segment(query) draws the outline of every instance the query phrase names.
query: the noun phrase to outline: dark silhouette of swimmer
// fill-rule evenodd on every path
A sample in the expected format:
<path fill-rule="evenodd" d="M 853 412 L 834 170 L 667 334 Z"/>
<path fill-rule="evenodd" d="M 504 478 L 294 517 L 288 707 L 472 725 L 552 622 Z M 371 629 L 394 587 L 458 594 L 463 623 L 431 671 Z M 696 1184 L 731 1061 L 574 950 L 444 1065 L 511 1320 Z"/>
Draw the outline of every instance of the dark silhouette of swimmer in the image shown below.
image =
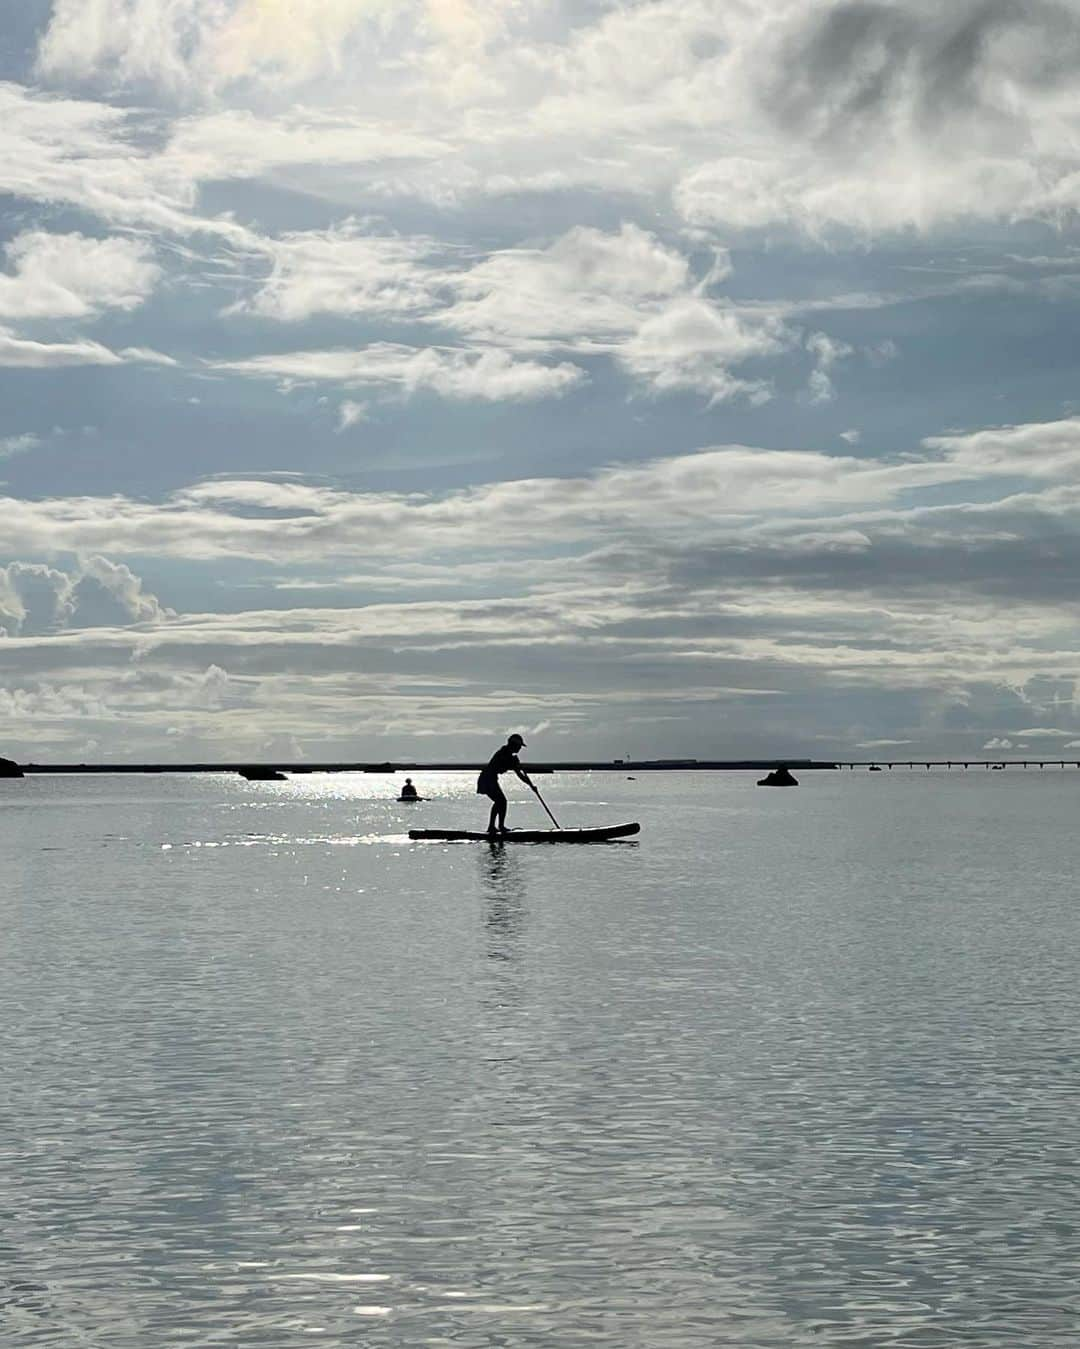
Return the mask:
<path fill-rule="evenodd" d="M 476 794 L 488 796 L 492 801 L 488 827 L 488 833 L 493 836 L 507 832 L 505 821 L 508 803 L 499 783 L 500 774 L 511 771 L 532 790 L 536 790 L 530 779 L 521 767 L 517 752 L 526 745 L 522 737 L 517 733 L 510 735 L 505 745 L 496 751 L 478 777 Z"/>
<path fill-rule="evenodd" d="M 401 789 L 400 796 L 400 800 L 414 800 L 418 799 L 418 795 L 417 790 L 413 784 L 411 778 L 406 778 L 405 782 Z"/>

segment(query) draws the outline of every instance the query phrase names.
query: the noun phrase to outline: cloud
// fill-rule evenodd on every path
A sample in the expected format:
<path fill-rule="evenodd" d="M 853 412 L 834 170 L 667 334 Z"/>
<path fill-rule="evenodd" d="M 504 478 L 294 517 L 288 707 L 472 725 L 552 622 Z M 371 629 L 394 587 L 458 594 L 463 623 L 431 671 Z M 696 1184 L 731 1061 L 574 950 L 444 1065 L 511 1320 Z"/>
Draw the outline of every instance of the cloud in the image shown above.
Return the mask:
<path fill-rule="evenodd" d="M 952 463 L 969 467 L 980 475 L 994 475 L 1044 479 L 1075 479 L 1080 473 L 1080 418 L 1068 418 L 1053 422 L 1008 426 L 927 438 L 924 443 L 927 449 L 941 452 Z"/>
<path fill-rule="evenodd" d="M 39 447 L 43 442 L 42 438 L 34 433 L 23 433 L 0 438 L 0 460 L 13 457 Z"/>
<path fill-rule="evenodd" d="M 174 358 L 150 348 L 140 347 L 127 347 L 120 350 L 119 355 L 127 362 L 155 365 L 166 367 L 177 367 L 180 363 Z"/>
<path fill-rule="evenodd" d="M 435 248 L 431 240 L 373 236 L 362 232 L 356 222 L 348 221 L 330 230 L 293 233 L 263 243 L 272 264 L 272 273 L 249 300 L 235 304 L 229 312 L 247 312 L 282 321 L 295 322 L 311 318 L 314 314 L 385 314 L 405 316 L 430 310 L 437 302 L 438 274 L 420 265 Z"/>
<path fill-rule="evenodd" d="M 728 445 L 631 465 L 616 465 L 571 478 L 525 478 L 436 494 L 358 492 L 288 480 L 213 479 L 176 492 L 159 505 L 120 496 L 17 500 L 0 502 L 0 549 L 16 556 L 103 552 L 209 559 L 229 557 L 316 562 L 329 557 L 420 556 L 433 551 L 483 549 L 508 517 L 527 519 L 531 527 L 520 539 L 500 542 L 501 552 L 541 537 L 547 546 L 624 543 L 631 538 L 668 538 L 687 582 L 691 568 L 715 569 L 722 549 L 725 569 L 736 575 L 752 565 L 759 576 L 833 578 L 837 584 L 925 585 L 928 578 L 958 585 L 977 575 L 1004 594 L 1058 586 L 1066 595 L 1076 552 L 1070 522 L 1080 511 L 1080 466 L 1058 448 L 1069 436 L 1060 423 L 1045 424 L 1045 454 L 1037 425 L 997 430 L 1002 442 L 1025 447 L 1021 460 L 1039 491 L 1011 492 L 976 504 L 918 505 L 915 498 L 923 489 L 967 483 L 989 485 L 1017 474 L 1012 456 L 980 458 L 971 437 L 932 438 L 923 454 L 890 460 Z M 1047 480 L 1053 465 L 1061 478 Z"/>
<path fill-rule="evenodd" d="M 713 302 L 703 292 L 730 274 L 730 264 L 724 251 L 713 249 L 704 278 L 696 280 L 686 257 L 638 226 L 625 222 L 614 233 L 579 225 L 543 247 L 502 249 L 470 267 L 435 265 L 433 241 L 371 235 L 351 221 L 336 231 L 299 233 L 263 243 L 274 270 L 251 297 L 230 309 L 285 321 L 309 320 L 314 314 L 383 315 L 398 320 L 415 318 L 517 356 L 558 351 L 613 356 L 622 369 L 656 393 L 688 391 L 703 393 L 714 403 L 742 394 L 757 403 L 770 396 L 766 383 L 733 376 L 729 367 L 777 355 L 795 344 L 795 335 L 778 316 Z M 349 367 L 352 382 L 382 382 L 373 364 L 392 359 L 422 373 L 422 382 L 444 391 L 463 382 L 437 376 L 432 363 L 476 361 L 487 373 L 510 370 L 503 355 L 401 355 L 406 349 L 385 344 L 361 354 L 311 353 L 251 359 L 229 368 L 278 372 Z M 524 387 L 559 391 L 584 377 L 565 364 L 541 374 L 537 366 L 517 369 Z M 808 343 L 818 365 L 817 379 L 850 349 L 818 333 Z"/>
<path fill-rule="evenodd" d="M 425 55 L 432 79 L 466 88 L 471 84 L 457 67 L 480 57 L 510 6 L 499 0 L 452 0 L 307 0 L 284 17 L 279 5 L 269 0 L 97 0 L 89 7 L 81 0 L 55 0 L 52 19 L 39 44 L 38 68 L 45 77 L 84 80 L 109 79 L 127 85 L 155 84 L 177 95 L 210 95 L 234 85 L 285 88 L 338 75 L 345 64 L 366 66 L 375 77 L 402 29 Z"/>
<path fill-rule="evenodd" d="M 743 130 L 757 129 L 759 135 L 685 174 L 676 196 L 688 220 L 751 229 L 785 222 L 815 232 L 838 226 L 866 231 L 929 227 L 969 217 L 1052 216 L 1059 207 L 1075 204 L 1068 106 L 1075 97 L 1080 34 L 1072 5 L 1037 3 L 1018 9 L 990 0 L 965 0 L 947 8 L 913 2 L 868 4 L 857 0 L 784 7 L 771 21 L 748 20 L 726 62 L 730 95 L 748 110 L 741 119 Z"/>
<path fill-rule="evenodd" d="M 810 376 L 808 390 L 811 403 L 818 404 L 830 401 L 836 396 L 830 373 L 834 365 L 840 360 L 853 354 L 853 348 L 845 343 L 834 340 L 822 332 L 814 332 L 806 340 L 805 345 L 815 358 L 816 365 Z M 851 433 L 842 433 L 840 438 L 847 439 Z"/>
<path fill-rule="evenodd" d="M 125 171 L 133 192 L 108 183 L 112 212 L 152 181 L 157 211 L 169 196 L 189 194 L 192 182 L 302 170 L 307 186 L 343 201 L 379 194 L 444 203 L 581 187 L 674 201 L 685 223 L 721 231 L 791 227 L 810 232 L 928 230 L 954 221 L 1032 217 L 1055 221 L 1080 206 L 1080 165 L 1074 140 L 1080 29 L 1074 4 L 1036 0 L 1020 8 L 997 0 L 961 0 L 943 9 L 929 0 L 668 0 L 602 9 L 597 15 L 491 0 L 313 0 L 290 8 L 288 23 L 268 0 L 57 0 L 37 54 L 43 79 L 156 91 L 195 108 L 167 153 L 140 155 Z"/>
<path fill-rule="evenodd" d="M 409 346 L 382 341 L 357 350 L 298 351 L 216 363 L 215 369 L 287 382 L 327 382 L 350 388 L 373 387 L 409 396 L 427 390 L 452 400 L 511 401 L 560 396 L 585 380 L 585 371 L 569 363 L 547 365 L 528 360 L 516 360 L 505 351 Z"/>
<path fill-rule="evenodd" d="M 286 715 L 300 736 L 335 740 L 357 690 L 341 683 L 362 668 L 380 688 L 367 726 L 405 729 L 410 720 L 437 735 L 483 725 L 486 692 L 518 688 L 515 672 L 528 667 L 538 702 L 515 697 L 495 726 L 552 721 L 551 735 L 573 727 L 594 694 L 629 719 L 677 716 L 676 704 L 769 696 L 777 710 L 757 748 L 802 745 L 808 706 L 818 733 L 876 750 L 935 741 L 959 758 L 1009 709 L 1059 707 L 1071 698 L 1079 656 L 1072 607 L 1080 490 L 1041 475 L 1020 495 L 995 470 L 978 477 L 961 437 L 890 462 L 734 446 L 594 471 L 573 479 L 527 479 L 435 493 L 358 492 L 291 478 L 207 480 L 154 503 L 116 496 L 1 503 L 0 548 L 32 556 L 64 553 L 159 556 L 229 577 L 232 563 L 266 559 L 286 586 L 337 589 L 329 607 L 282 607 L 274 579 L 258 583 L 274 604 L 240 603 L 246 590 L 232 588 L 224 612 L 171 614 L 114 563 L 85 566 L 76 585 L 70 571 L 38 561 L 4 576 L 5 666 L 89 690 L 111 707 L 108 682 L 133 659 L 142 669 L 229 670 L 229 694 L 216 711 L 230 722 L 215 743 L 237 745 Z M 972 480 L 978 504 L 918 505 L 924 488 Z M 402 679 L 451 681 L 440 695 L 389 704 Z M 998 428 L 1032 452 L 1037 428 Z M 1048 565 L 1059 538 L 1047 522 L 1064 511 L 1060 557 Z M 509 517 L 530 525 L 507 540 L 500 526 Z M 861 707 L 857 726 L 841 710 L 856 693 Z M 72 662 L 100 672 L 71 679 Z M 1048 423 L 1047 442 L 1055 445 L 1061 429 Z M 871 715 L 866 700 L 888 699 Z"/>
<path fill-rule="evenodd" d="M 143 241 L 118 238 L 99 240 L 76 234 L 58 235 L 35 229 L 18 234 L 4 248 L 13 275 L 0 275 L 0 317 L 9 319 L 74 318 L 88 317 L 110 307 L 127 312 L 138 307 L 152 290 L 161 272 L 152 259 L 150 246 Z"/>
<path fill-rule="evenodd" d="M 778 355 L 792 345 L 793 335 L 776 316 L 744 314 L 732 307 L 719 306 L 697 297 L 687 297 L 674 302 L 655 316 L 644 321 L 633 336 L 619 349 L 618 358 L 627 371 L 659 393 L 685 390 L 703 393 L 714 403 L 742 395 L 757 404 L 771 397 L 767 381 L 747 380 L 732 375 L 729 368 L 749 360 Z"/>
<path fill-rule="evenodd" d="M 1008 750 L 1015 748 L 1014 742 L 1008 738 L 998 737 L 994 736 L 982 745 L 983 750 L 991 750 L 995 749 Z"/>
<path fill-rule="evenodd" d="M 211 480 L 177 493 L 160 506 L 121 497 L 0 502 L 0 549 L 16 554 L 101 550 L 193 557 L 311 557 L 378 552 L 382 539 L 392 551 L 482 545 L 500 521 L 516 515 L 530 520 L 529 536 L 571 541 L 651 528 L 717 532 L 727 520 L 740 533 L 751 517 L 768 514 L 794 517 L 877 507 L 914 488 L 979 475 L 935 460 L 887 464 L 808 452 L 771 451 L 735 446 L 600 470 L 586 477 L 521 479 L 435 496 L 359 493 L 286 481 Z M 805 528 L 764 533 L 758 525 L 757 547 L 803 551 L 842 542 L 845 548 L 868 546 L 866 534 L 813 529 L 804 545 Z M 233 514 L 233 508 L 281 512 L 280 520 Z M 271 371 L 298 377 L 300 367 Z"/>
<path fill-rule="evenodd" d="M 0 568 L 0 630 L 11 636 L 36 634 L 88 627 L 155 623 L 172 616 L 172 611 L 161 604 L 156 597 L 144 590 L 142 582 L 126 565 L 96 555 L 88 558 L 70 572 L 40 563 L 14 562 Z"/>
<path fill-rule="evenodd" d="M 16 84 L 0 82 L 0 192 L 51 207 L 63 205 L 83 210 L 111 224 L 144 225 L 187 233 L 196 227 L 190 212 L 196 198 L 196 186 L 188 174 L 137 142 L 135 135 L 139 114 L 93 101 L 44 96 Z M 224 233 L 237 233 L 237 227 L 224 223 L 220 227 Z"/>
<path fill-rule="evenodd" d="M 692 278 L 686 258 L 634 224 L 624 223 L 615 234 L 579 225 L 544 248 L 519 248 L 496 252 L 464 273 L 446 279 L 460 297 L 450 308 L 432 316 L 441 326 L 453 328 L 474 339 L 516 346 L 563 346 L 583 350 L 621 340 L 638 329 L 643 319 L 661 309 L 668 300 L 688 289 Z"/>
<path fill-rule="evenodd" d="M 241 108 L 185 117 L 176 121 L 166 152 L 166 160 L 197 182 L 257 178 L 282 171 L 312 167 L 340 169 L 361 166 L 381 172 L 386 166 L 414 163 L 425 166 L 452 152 L 452 147 L 434 134 L 387 122 L 384 116 L 368 115 L 354 107 L 290 106 L 268 115 Z"/>
<path fill-rule="evenodd" d="M 636 225 L 624 222 L 616 233 L 576 226 L 546 247 L 499 251 L 464 273 L 445 279 L 459 297 L 450 308 L 432 313 L 428 320 L 481 341 L 505 344 L 518 350 L 545 349 L 610 353 L 622 369 L 655 393 L 693 391 L 718 402 L 740 395 L 758 403 L 770 397 L 766 382 L 739 378 L 729 368 L 752 359 L 777 355 L 794 343 L 794 336 L 777 315 L 754 313 L 711 301 L 702 292 L 725 278 L 732 270 L 725 251 L 713 251 L 706 277 L 696 281 L 686 257 Z"/>
<path fill-rule="evenodd" d="M 348 429 L 366 419 L 368 410 L 368 404 L 351 400 L 343 400 L 338 409 L 338 424 L 337 429 L 339 433 Z"/>
<path fill-rule="evenodd" d="M 30 369 L 39 369 L 85 365 L 118 365 L 124 363 L 119 355 L 91 339 L 82 338 L 69 342 L 45 343 L 20 337 L 9 329 L 0 326 L 0 366 Z"/>

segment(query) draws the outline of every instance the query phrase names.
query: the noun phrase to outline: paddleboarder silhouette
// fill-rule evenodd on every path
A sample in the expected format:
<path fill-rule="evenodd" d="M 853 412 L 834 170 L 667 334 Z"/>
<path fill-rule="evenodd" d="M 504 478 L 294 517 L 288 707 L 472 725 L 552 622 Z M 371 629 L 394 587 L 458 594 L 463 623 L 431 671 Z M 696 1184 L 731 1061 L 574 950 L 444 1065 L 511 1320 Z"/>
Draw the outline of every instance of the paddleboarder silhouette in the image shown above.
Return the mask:
<path fill-rule="evenodd" d="M 496 751 L 479 775 L 476 788 L 477 794 L 489 797 L 493 803 L 489 815 L 488 834 L 494 837 L 507 832 L 505 822 L 508 802 L 499 782 L 499 776 L 506 772 L 512 772 L 535 793 L 536 788 L 520 765 L 517 752 L 526 745 L 521 735 L 516 733 L 510 735 L 505 745 Z"/>

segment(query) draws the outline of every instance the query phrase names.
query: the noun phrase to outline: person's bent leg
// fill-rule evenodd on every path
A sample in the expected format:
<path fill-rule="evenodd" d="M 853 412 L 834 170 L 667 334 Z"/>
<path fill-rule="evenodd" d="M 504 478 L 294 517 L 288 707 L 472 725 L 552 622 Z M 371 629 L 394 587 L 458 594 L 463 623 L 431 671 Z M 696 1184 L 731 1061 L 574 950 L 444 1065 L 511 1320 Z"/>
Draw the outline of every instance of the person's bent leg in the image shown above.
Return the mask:
<path fill-rule="evenodd" d="M 495 805 L 494 809 L 497 815 L 498 825 L 498 830 L 501 834 L 506 832 L 506 816 L 508 803 L 505 795 L 500 788 L 498 791 L 498 795 L 495 799 Z"/>

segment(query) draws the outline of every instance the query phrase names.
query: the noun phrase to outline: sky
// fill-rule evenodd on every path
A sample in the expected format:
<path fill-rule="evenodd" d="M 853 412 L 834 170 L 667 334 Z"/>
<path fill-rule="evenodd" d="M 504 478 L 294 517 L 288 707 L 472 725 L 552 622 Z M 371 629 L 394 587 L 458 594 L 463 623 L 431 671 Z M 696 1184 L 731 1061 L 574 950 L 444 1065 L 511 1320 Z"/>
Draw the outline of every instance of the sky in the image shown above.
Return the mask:
<path fill-rule="evenodd" d="M 0 32 L 0 755 L 35 761 L 478 758 L 520 729 L 535 760 L 575 757 L 1080 757 L 1080 235 L 1080 0 L 635 0 L 6 0 Z"/>

